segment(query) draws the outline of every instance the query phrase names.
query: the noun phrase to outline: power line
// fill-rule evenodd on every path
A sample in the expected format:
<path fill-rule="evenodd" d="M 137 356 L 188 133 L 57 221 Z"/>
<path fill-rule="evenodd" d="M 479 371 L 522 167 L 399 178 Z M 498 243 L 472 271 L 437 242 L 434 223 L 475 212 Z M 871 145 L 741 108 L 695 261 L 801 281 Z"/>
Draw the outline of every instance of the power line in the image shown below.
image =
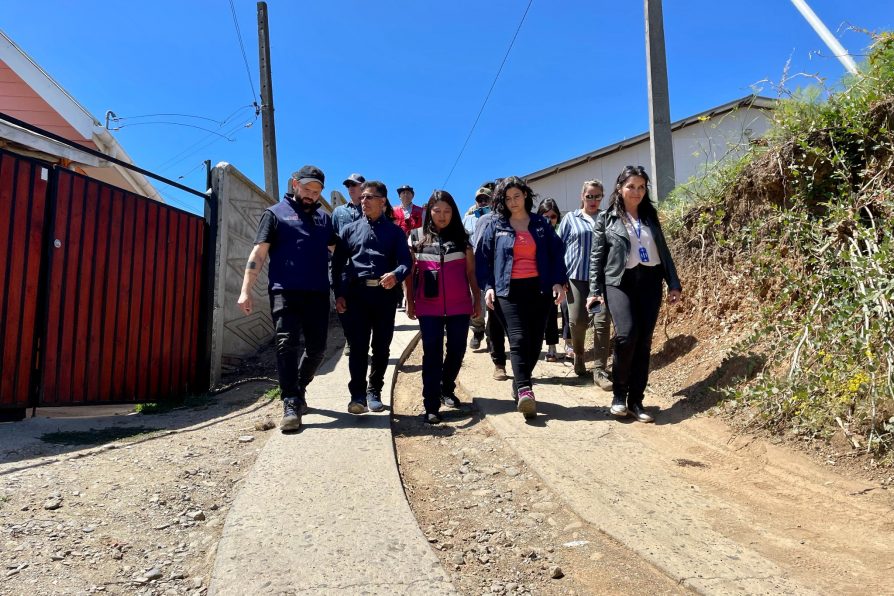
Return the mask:
<path fill-rule="evenodd" d="M 441 188 L 445 188 L 448 182 L 460 160 L 466 148 L 477 125 L 505 64 L 511 51 L 532 4 L 534 0 L 529 0 L 527 5 L 496 74 L 475 119 L 462 147 Z"/>
<path fill-rule="evenodd" d="M 141 122 L 126 124 L 111 129 L 109 130 L 116 131 L 121 130 L 121 129 L 134 126 L 157 125 L 166 125 L 186 127 L 197 129 L 207 132 L 212 135 L 216 135 L 230 141 L 235 140 L 231 138 L 213 130 L 198 126 L 189 124 L 167 121 L 157 121 L 155 122 Z"/>
<path fill-rule="evenodd" d="M 257 95 L 254 88 L 252 77 L 249 66 L 239 25 L 233 0 L 229 0 L 229 3 L 238 41 L 244 62 L 254 101 L 256 108 L 258 104 L 257 99 Z"/>
<path fill-rule="evenodd" d="M 114 116 L 110 117 L 110 120 L 115 122 L 123 120 L 156 117 L 174 117 L 191 118 L 204 120 L 217 123 L 222 125 L 223 123 L 215 119 L 208 117 L 187 114 L 175 113 L 160 113 L 156 114 L 152 114 L 120 117 L 121 116 Z"/>
<path fill-rule="evenodd" d="M 208 134 L 193 143 L 157 165 L 155 169 L 160 171 L 172 167 L 185 159 L 190 155 L 198 151 L 197 147 L 205 142 L 214 135 Z M 244 127 L 248 127 L 257 120 L 257 113 L 254 120 L 249 123 L 242 123 L 223 132 L 224 136 L 229 137 L 238 130 Z M 242 110 L 253 107 L 250 105 L 245 105 L 237 109 L 227 116 L 221 123 L 220 127 L 222 128 Z M 218 139 L 213 139 L 212 142 L 216 141 Z"/>

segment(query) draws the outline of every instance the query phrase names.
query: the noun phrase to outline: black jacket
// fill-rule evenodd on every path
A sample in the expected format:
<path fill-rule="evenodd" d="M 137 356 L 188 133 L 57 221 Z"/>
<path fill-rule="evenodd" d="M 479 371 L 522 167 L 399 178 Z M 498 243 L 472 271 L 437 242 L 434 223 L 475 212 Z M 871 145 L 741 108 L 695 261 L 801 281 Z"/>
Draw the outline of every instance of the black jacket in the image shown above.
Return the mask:
<path fill-rule="evenodd" d="M 623 220 L 612 209 L 599 212 L 595 220 L 593 241 L 590 258 L 590 295 L 603 295 L 605 286 L 619 286 L 626 267 L 627 260 L 631 245 L 629 234 Z M 657 220 L 646 222 L 654 239 L 664 271 L 664 278 L 670 290 L 682 290 L 681 285 L 660 224 Z"/>

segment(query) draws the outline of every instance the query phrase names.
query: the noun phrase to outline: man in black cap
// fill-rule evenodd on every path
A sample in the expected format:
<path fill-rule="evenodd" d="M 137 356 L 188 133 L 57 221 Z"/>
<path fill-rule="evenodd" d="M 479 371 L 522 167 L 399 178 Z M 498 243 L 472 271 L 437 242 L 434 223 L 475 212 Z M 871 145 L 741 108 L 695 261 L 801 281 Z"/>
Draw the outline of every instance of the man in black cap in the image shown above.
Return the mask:
<path fill-rule="evenodd" d="M 349 361 L 350 380 L 349 385 L 350 401 L 347 410 L 353 414 L 362 414 L 368 410 L 376 412 L 384 410 L 381 397 L 394 329 L 395 314 L 399 297 L 397 289 L 409 273 L 411 259 L 405 235 L 385 214 L 387 187 L 380 181 L 368 181 L 361 186 L 361 206 L 364 217 L 341 228 L 332 263 L 332 279 L 337 311 L 341 314 L 346 336 L 351 346 Z M 371 346 L 372 358 L 368 357 Z"/>
<path fill-rule="evenodd" d="M 300 430 L 302 414 L 307 412 L 306 390 L 323 359 L 328 336 L 329 300 L 328 258 L 329 248 L 336 241 L 330 215 L 320 208 L 319 198 L 324 186 L 324 173 L 318 168 L 308 164 L 293 174 L 289 182 L 289 191 L 279 203 L 266 209 L 261 218 L 253 249 L 248 259 L 238 304 L 247 315 L 252 312 L 253 302 L 251 291 L 266 260 L 269 255 L 268 285 L 271 311 L 274 326 L 278 374 L 284 411 L 280 426 L 283 432 Z M 300 336 L 303 332 L 305 348 L 299 359 Z"/>
<path fill-rule="evenodd" d="M 365 182 L 365 178 L 360 174 L 356 173 L 352 173 L 343 183 L 349 194 L 350 202 L 335 208 L 332 214 L 333 227 L 336 234 L 347 224 L 357 220 L 362 216 L 360 201 L 360 187 Z"/>

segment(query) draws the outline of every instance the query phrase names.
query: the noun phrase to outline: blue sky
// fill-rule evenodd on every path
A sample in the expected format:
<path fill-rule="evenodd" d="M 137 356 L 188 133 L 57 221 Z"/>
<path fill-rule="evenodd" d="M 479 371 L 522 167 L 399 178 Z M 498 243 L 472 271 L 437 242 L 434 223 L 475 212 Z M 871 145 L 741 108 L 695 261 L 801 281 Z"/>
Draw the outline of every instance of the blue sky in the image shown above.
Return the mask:
<path fill-rule="evenodd" d="M 385 181 L 395 202 L 398 185 L 414 185 L 419 204 L 447 178 L 526 7 L 527 0 L 455 0 L 450 2 L 342 0 L 307 2 L 269 0 L 280 188 L 290 173 L 307 162 L 321 166 L 327 175 L 326 195 L 352 171 Z M 161 117 L 124 119 L 115 135 L 137 164 L 201 190 L 204 185 L 203 159 L 231 162 L 263 188 L 261 128 L 250 106 L 259 90 L 256 1 L 233 0 L 252 78 L 249 82 L 227 0 L 128 2 L 89 0 L 34 3 L 0 0 L 0 27 L 99 120 L 110 109 L 122 118 L 173 112 L 208 118 Z M 535 0 L 468 147 L 446 186 L 462 207 L 471 204 L 475 189 L 484 179 L 528 173 L 648 130 L 642 1 Z M 791 73 L 805 72 L 836 81 L 845 71 L 788 0 L 756 0 L 746 3 L 691 0 L 664 3 L 672 119 L 676 120 L 760 90 L 764 95 L 777 95 L 767 80 L 778 81 L 789 58 Z M 871 41 L 866 35 L 846 29 L 848 25 L 876 31 L 894 29 L 894 2 L 883 0 L 809 0 L 812 7 L 852 54 L 861 54 Z M 202 200 L 156 184 L 172 204 L 199 213 Z M 205 127 L 228 135 L 231 141 L 181 124 Z"/>

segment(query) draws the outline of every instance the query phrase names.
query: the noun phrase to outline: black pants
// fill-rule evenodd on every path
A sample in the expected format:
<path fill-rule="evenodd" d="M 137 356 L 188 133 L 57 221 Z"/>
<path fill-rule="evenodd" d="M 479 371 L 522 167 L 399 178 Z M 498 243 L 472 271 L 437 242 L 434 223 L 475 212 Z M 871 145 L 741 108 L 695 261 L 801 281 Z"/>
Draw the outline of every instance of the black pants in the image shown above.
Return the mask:
<path fill-rule="evenodd" d="M 496 366 L 505 367 L 507 359 L 505 343 L 506 334 L 502 322 L 494 309 L 487 312 L 486 329 L 490 356 L 492 361 Z M 486 309 L 486 306 L 481 307 Z"/>
<path fill-rule="evenodd" d="M 606 286 L 605 299 L 614 323 L 615 335 L 613 370 L 613 389 L 615 400 L 625 400 L 628 405 L 642 403 L 648 379 L 652 338 L 662 300 L 663 269 L 660 265 L 651 267 L 639 265 L 624 272 L 620 286 Z"/>
<path fill-rule="evenodd" d="M 275 340 L 278 375 L 282 398 L 303 397 L 304 390 L 312 380 L 323 359 L 327 342 L 330 303 L 328 293 L 296 290 L 270 292 L 271 313 L 275 331 Z M 299 358 L 302 332 L 304 340 L 304 349 Z"/>
<path fill-rule="evenodd" d="M 509 296 L 505 297 L 497 297 L 497 312 L 502 321 L 509 340 L 510 357 L 513 373 L 513 390 L 517 396 L 519 388 L 532 386 L 532 372 L 538 360 L 543 343 L 548 311 L 549 297 L 541 293 L 539 278 L 510 280 Z"/>
<path fill-rule="evenodd" d="M 560 306 L 555 305 L 554 301 L 547 306 L 548 314 L 545 331 L 545 341 L 547 345 L 556 345 L 559 341 L 559 335 L 558 316 L 561 309 L 562 331 L 561 339 L 567 340 L 570 338 L 567 303 L 563 302 Z"/>
<path fill-rule="evenodd" d="M 441 404 L 440 397 L 454 392 L 456 385 L 456 379 L 462 364 L 466 348 L 470 317 L 466 315 L 456 315 L 452 316 L 422 316 L 418 317 L 423 347 L 422 372 L 423 387 L 422 394 L 426 413 L 438 413 Z M 445 334 L 446 336 L 446 355 L 445 352 Z"/>
<path fill-rule="evenodd" d="M 342 316 L 342 322 L 347 340 L 351 347 L 349 358 L 350 381 L 348 386 L 351 399 L 365 403 L 368 389 L 381 393 L 384 383 L 384 377 L 390 354 L 390 343 L 393 336 L 398 294 L 395 289 L 386 290 L 380 286 L 368 287 L 361 284 L 354 284 L 345 296 L 347 309 Z M 372 357 L 368 356 L 371 347 Z M 366 377 L 369 370 L 368 384 Z"/>

